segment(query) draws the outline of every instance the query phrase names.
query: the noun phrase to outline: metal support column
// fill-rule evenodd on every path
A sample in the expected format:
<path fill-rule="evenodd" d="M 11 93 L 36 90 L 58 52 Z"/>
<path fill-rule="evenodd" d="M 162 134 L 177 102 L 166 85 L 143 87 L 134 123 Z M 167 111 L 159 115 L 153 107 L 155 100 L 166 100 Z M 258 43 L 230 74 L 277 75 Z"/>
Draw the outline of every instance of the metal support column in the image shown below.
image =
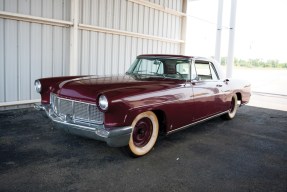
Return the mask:
<path fill-rule="evenodd" d="M 186 52 L 186 45 L 187 41 L 186 43 L 187 27 L 187 16 L 183 17 L 182 16 L 182 20 L 181 35 L 181 40 L 185 41 L 183 42 L 185 43 L 182 43 L 180 48 L 180 52 L 183 56 Z M 185 15 L 187 12 L 187 8 L 188 4 L 187 6 L 189 0 L 183 0 L 182 11 Z"/>
<path fill-rule="evenodd" d="M 79 0 L 71 0 L 71 19 L 73 23 L 73 25 L 70 29 L 70 69 L 70 75 L 78 75 L 78 33 L 79 15 Z"/>
<path fill-rule="evenodd" d="M 236 12 L 237 0 L 232 0 L 231 3 L 230 23 L 229 38 L 228 54 L 227 61 L 226 77 L 230 78 L 232 77 L 234 57 L 234 48 L 235 30 L 236 16 Z"/>
<path fill-rule="evenodd" d="M 215 60 L 217 60 L 220 64 L 221 60 L 221 41 L 222 23 L 223 7 L 223 0 L 218 0 L 218 4 L 217 21 L 216 36 L 215 53 Z"/>

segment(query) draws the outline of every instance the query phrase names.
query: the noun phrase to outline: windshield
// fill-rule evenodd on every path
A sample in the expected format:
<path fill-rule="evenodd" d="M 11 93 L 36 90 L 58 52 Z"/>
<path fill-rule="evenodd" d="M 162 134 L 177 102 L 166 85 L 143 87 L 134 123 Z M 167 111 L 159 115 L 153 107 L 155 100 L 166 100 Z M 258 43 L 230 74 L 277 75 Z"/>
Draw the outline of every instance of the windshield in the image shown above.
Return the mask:
<path fill-rule="evenodd" d="M 186 59 L 173 59 L 151 58 L 139 58 L 135 60 L 135 61 L 131 66 L 127 73 L 128 74 L 132 74 L 141 76 L 146 77 L 156 77 L 169 78 L 185 80 L 190 79 L 190 61 Z"/>

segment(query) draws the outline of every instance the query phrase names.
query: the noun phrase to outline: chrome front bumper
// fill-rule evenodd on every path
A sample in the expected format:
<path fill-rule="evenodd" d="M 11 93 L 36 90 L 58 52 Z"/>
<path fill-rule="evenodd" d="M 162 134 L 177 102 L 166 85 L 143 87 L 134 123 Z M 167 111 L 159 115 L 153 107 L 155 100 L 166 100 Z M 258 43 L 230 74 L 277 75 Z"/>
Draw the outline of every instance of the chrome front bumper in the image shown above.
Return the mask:
<path fill-rule="evenodd" d="M 71 117 L 66 116 L 64 117 L 60 117 L 54 113 L 49 104 L 45 105 L 41 105 L 35 104 L 34 108 L 37 110 L 44 110 L 49 118 L 53 121 L 54 124 L 56 128 L 62 129 L 70 133 L 90 138 L 97 140 L 106 142 L 109 146 L 116 147 L 120 147 L 128 145 L 132 128 L 131 126 L 121 127 L 116 127 L 112 129 L 107 129 L 104 125 L 100 125 L 88 126 L 84 124 L 80 125 L 79 123 L 75 124 L 71 118 Z"/>

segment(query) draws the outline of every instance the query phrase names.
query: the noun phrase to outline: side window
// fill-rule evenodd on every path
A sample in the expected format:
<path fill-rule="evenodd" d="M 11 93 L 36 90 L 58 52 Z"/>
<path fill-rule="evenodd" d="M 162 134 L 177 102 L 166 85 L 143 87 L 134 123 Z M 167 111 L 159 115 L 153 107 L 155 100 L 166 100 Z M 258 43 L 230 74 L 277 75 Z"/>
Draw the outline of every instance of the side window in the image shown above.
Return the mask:
<path fill-rule="evenodd" d="M 217 73 L 216 73 L 214 65 L 211 63 L 210 62 L 210 67 L 213 80 L 218 80 L 219 79 Z"/>
<path fill-rule="evenodd" d="M 200 80 L 218 80 L 218 77 L 215 71 L 213 64 L 208 62 L 202 61 L 203 62 L 199 61 L 196 61 L 195 64 L 195 66 L 197 74 L 197 78 Z"/>
<path fill-rule="evenodd" d="M 195 62 L 195 66 L 197 74 L 198 79 L 201 80 L 212 80 L 212 76 L 209 63 L 197 62 Z"/>

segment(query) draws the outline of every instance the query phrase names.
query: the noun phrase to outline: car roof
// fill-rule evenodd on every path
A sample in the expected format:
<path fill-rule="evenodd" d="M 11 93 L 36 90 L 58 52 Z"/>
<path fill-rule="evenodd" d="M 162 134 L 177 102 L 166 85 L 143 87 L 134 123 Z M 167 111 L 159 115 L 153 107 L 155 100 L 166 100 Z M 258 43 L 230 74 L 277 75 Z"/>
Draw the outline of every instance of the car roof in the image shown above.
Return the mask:
<path fill-rule="evenodd" d="M 182 55 L 168 54 L 141 54 L 143 55 L 138 55 L 137 58 L 167 58 L 182 59 L 190 59 L 195 57 Z"/>
<path fill-rule="evenodd" d="M 167 54 L 141 54 L 143 55 L 138 55 L 137 58 L 155 58 L 178 59 L 194 59 L 196 63 L 196 61 L 207 62 L 212 62 L 217 71 L 218 74 L 220 79 L 224 78 L 225 76 L 221 68 L 219 63 L 215 60 L 211 58 L 200 57 L 196 56 L 187 56 L 183 55 Z"/>

